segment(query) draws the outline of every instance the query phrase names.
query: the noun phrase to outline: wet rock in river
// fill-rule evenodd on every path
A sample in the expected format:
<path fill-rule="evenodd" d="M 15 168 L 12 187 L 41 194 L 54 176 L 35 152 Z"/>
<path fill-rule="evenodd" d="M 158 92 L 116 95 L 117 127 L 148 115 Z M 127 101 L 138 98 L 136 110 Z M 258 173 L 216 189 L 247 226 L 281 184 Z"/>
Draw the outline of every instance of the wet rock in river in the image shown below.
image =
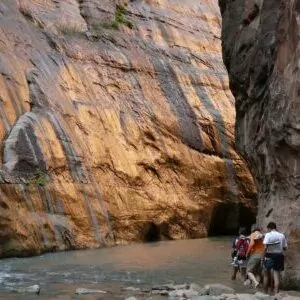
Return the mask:
<path fill-rule="evenodd" d="M 222 294 L 233 294 L 235 293 L 234 289 L 231 288 L 222 284 L 212 284 L 208 285 L 204 285 L 206 286 L 204 288 L 208 290 L 208 294 L 214 296 L 218 296 Z"/>
<path fill-rule="evenodd" d="M 201 300 L 223 299 L 227 299 L 227 297 L 223 297 L 219 296 L 225 292 L 233 294 L 236 292 L 229 287 L 219 284 L 215 284 L 207 285 L 203 287 L 195 283 L 190 284 L 179 284 L 175 285 L 173 284 L 161 285 L 153 286 L 151 293 L 153 295 L 168 296 L 168 300 L 189 299 L 196 300 L 203 299 Z M 238 298 L 234 295 L 235 299 Z"/>
<path fill-rule="evenodd" d="M 243 293 L 241 294 L 236 294 L 238 300 L 252 300 L 256 299 L 254 295 L 250 294 Z"/>
<path fill-rule="evenodd" d="M 122 289 L 128 291 L 140 292 L 142 290 L 139 288 L 133 287 L 129 286 L 131 287 L 126 287 Z"/>
<path fill-rule="evenodd" d="M 150 293 L 153 295 L 165 295 L 165 296 L 169 295 L 169 291 L 167 290 L 154 290 Z"/>
<path fill-rule="evenodd" d="M 201 296 L 192 297 L 191 300 L 215 300 L 219 298 L 215 296 L 203 295 Z"/>
<path fill-rule="evenodd" d="M 175 285 L 171 284 L 167 284 L 165 285 L 154 285 L 152 288 L 153 292 L 155 290 L 169 290 L 173 291 L 171 290 L 187 289 L 189 288 L 189 285 L 187 284 L 183 284 Z"/>
<path fill-rule="evenodd" d="M 176 299 L 181 298 L 181 297 L 185 299 L 189 299 L 196 296 L 199 296 L 198 292 L 193 290 L 181 289 L 177 290 L 175 290 L 168 293 L 169 297 L 169 299 Z"/>
<path fill-rule="evenodd" d="M 13 291 L 19 293 L 31 293 L 39 295 L 41 289 L 39 285 L 31 285 L 33 286 L 23 287 L 14 288 Z"/>
<path fill-rule="evenodd" d="M 262 300 L 269 300 L 273 297 L 272 296 L 265 294 L 261 292 L 256 292 L 255 295 L 256 298 Z M 278 300 L 278 297 L 277 298 Z"/>
<path fill-rule="evenodd" d="M 77 288 L 75 292 L 75 294 L 83 295 L 84 294 L 103 294 L 107 293 L 106 291 L 95 289 L 79 288 Z"/>
<path fill-rule="evenodd" d="M 195 283 L 191 283 L 189 287 L 190 289 L 198 292 L 198 295 L 207 295 L 209 291 L 207 288 L 202 287 L 199 285 Z"/>
<path fill-rule="evenodd" d="M 220 300 L 232 300 L 237 299 L 237 296 L 234 294 L 224 294 L 226 293 L 222 294 L 220 297 Z"/>

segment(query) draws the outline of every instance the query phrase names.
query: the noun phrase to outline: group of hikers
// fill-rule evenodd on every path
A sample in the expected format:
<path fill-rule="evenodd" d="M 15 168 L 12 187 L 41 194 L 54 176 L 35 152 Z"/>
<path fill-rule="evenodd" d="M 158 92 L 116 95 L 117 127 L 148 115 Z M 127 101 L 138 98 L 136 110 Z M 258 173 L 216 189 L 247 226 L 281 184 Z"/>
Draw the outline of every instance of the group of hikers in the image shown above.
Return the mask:
<path fill-rule="evenodd" d="M 238 272 L 240 272 L 244 284 L 251 283 L 254 288 L 258 288 L 262 282 L 264 291 L 270 295 L 273 291 L 275 295 L 279 292 L 280 278 L 280 272 L 284 270 L 284 252 L 287 248 L 287 242 L 284 234 L 277 231 L 276 223 L 270 222 L 267 226 L 267 231 L 265 235 L 262 229 L 255 225 L 252 226 L 250 236 L 246 236 L 246 228 L 240 228 L 238 237 L 233 241 L 232 248 L 232 261 L 233 269 L 232 280 L 235 280 Z"/>

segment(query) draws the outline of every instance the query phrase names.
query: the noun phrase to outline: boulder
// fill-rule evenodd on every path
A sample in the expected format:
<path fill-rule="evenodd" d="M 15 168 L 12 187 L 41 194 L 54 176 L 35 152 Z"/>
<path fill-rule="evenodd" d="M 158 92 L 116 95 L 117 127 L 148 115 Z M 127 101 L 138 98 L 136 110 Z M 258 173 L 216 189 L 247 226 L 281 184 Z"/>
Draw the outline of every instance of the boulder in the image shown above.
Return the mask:
<path fill-rule="evenodd" d="M 208 284 L 210 285 L 205 285 L 205 287 L 204 288 L 208 290 L 208 294 L 211 296 L 219 296 L 223 294 L 234 294 L 235 292 L 235 290 L 225 285 L 221 284 Z"/>
<path fill-rule="evenodd" d="M 220 300 L 233 300 L 238 299 L 237 295 L 235 294 L 227 294 L 225 293 L 220 295 Z"/>
<path fill-rule="evenodd" d="M 274 299 L 274 297 L 264 293 L 260 292 L 256 292 L 254 295 L 256 299 L 263 300 L 270 300 Z"/>
<path fill-rule="evenodd" d="M 198 292 L 198 295 L 208 295 L 209 291 L 207 288 L 202 287 L 199 285 L 195 283 L 191 283 L 189 287 L 190 289 Z"/>
<path fill-rule="evenodd" d="M 95 289 L 81 288 L 77 288 L 75 292 L 75 294 L 83 295 L 86 294 L 103 294 L 107 293 L 106 291 Z"/>
<path fill-rule="evenodd" d="M 202 296 L 195 296 L 190 299 L 193 300 L 216 300 L 220 299 L 220 298 L 216 296 L 204 295 Z"/>
<path fill-rule="evenodd" d="M 187 289 L 180 289 L 178 290 L 174 290 L 169 292 L 168 294 L 170 298 L 178 298 L 182 297 L 185 298 L 189 298 L 193 297 L 198 296 L 198 292 L 196 291 L 191 290 Z"/>
<path fill-rule="evenodd" d="M 240 293 L 242 294 L 236 294 L 238 300 L 254 300 L 257 298 L 252 294 Z"/>
<path fill-rule="evenodd" d="M 41 288 L 40 285 L 31 285 L 33 286 L 23 287 L 14 288 L 13 291 L 19 293 L 31 293 L 39 295 L 40 293 Z"/>

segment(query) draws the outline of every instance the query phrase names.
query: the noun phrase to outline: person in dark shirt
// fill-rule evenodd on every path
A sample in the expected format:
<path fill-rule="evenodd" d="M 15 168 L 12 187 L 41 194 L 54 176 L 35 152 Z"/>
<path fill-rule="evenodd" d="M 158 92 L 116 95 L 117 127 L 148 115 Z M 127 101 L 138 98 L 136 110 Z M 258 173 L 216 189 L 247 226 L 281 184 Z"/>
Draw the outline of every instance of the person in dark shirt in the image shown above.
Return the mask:
<path fill-rule="evenodd" d="M 235 280 L 237 274 L 239 270 L 243 281 L 247 280 L 246 279 L 246 259 L 247 252 L 249 245 L 249 241 L 247 237 L 246 236 L 246 229 L 244 228 L 240 228 L 239 232 L 239 236 L 233 241 L 232 248 L 232 258 L 233 272 L 231 278 L 233 280 Z"/>

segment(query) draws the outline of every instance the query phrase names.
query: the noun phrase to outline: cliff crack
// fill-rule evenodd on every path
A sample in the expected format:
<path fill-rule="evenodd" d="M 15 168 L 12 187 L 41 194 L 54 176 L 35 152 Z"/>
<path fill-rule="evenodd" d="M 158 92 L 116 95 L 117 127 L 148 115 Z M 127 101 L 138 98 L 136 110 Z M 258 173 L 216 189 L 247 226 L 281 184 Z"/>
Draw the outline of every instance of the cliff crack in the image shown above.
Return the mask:
<path fill-rule="evenodd" d="M 83 12 L 82 8 L 83 0 L 77 0 L 78 4 L 78 8 L 80 15 L 84 21 L 86 25 L 86 28 L 89 29 L 88 20 L 87 22 L 86 17 L 84 13 Z"/>

